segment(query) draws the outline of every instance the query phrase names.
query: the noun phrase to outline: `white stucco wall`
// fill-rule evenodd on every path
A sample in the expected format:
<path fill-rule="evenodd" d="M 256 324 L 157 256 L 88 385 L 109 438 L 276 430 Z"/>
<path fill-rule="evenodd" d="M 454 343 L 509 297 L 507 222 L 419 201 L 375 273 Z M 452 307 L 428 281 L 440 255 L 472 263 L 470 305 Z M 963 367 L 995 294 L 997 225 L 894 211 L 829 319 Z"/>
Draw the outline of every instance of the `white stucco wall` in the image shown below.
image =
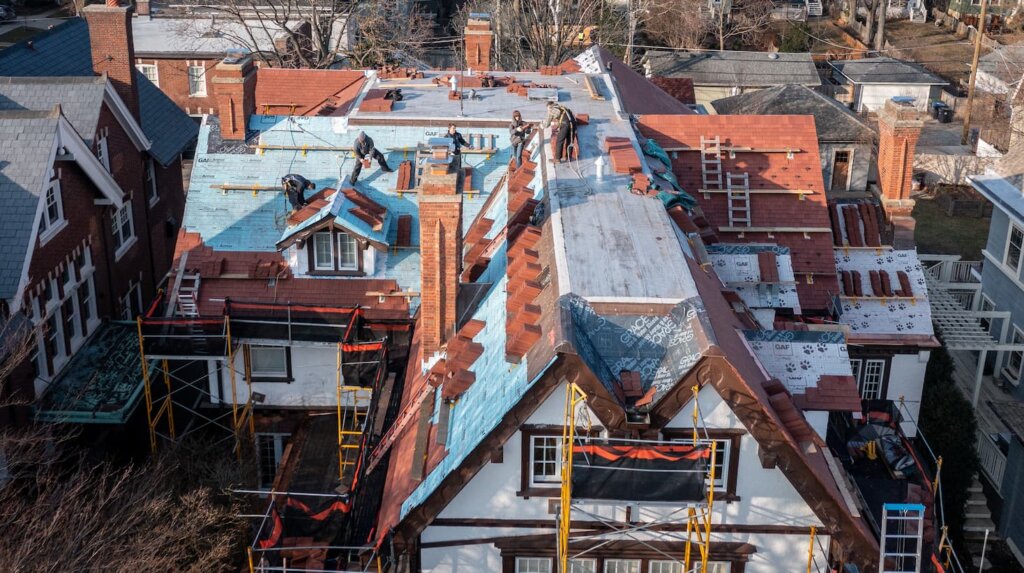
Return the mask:
<path fill-rule="evenodd" d="M 917 427 L 915 422 L 918 420 L 926 366 L 931 352 L 923 350 L 916 354 L 900 354 L 894 355 L 891 364 L 887 394 L 886 398 L 897 403 L 902 396 L 906 410 L 901 412 L 906 420 L 902 424 L 903 432 L 909 437 L 915 437 Z"/>
<path fill-rule="evenodd" d="M 937 88 L 927 85 L 905 84 L 861 84 L 856 87 L 856 111 L 877 111 L 884 107 L 885 102 L 895 96 L 913 96 L 917 107 L 921 112 L 926 111 L 933 92 L 937 95 Z"/>
<path fill-rule="evenodd" d="M 311 346 L 291 345 L 292 382 L 252 382 L 252 391 L 264 394 L 266 398 L 261 407 L 303 407 L 316 408 L 337 406 L 336 386 L 337 380 L 337 348 L 333 346 Z M 226 404 L 231 404 L 231 390 L 230 371 L 225 360 L 219 386 L 216 376 L 210 375 L 210 392 L 213 400 Z M 243 353 L 240 348 L 234 355 L 235 380 L 238 403 L 244 403 L 247 398 L 244 375 L 245 369 Z M 219 396 L 222 388 L 224 395 Z"/>

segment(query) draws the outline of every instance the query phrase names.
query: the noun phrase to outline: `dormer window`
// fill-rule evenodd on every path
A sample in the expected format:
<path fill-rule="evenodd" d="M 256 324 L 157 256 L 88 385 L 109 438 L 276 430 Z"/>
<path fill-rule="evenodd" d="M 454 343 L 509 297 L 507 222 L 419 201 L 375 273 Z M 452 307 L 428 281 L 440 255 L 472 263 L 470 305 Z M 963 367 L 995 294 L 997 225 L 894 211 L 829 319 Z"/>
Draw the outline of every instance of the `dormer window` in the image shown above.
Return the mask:
<path fill-rule="evenodd" d="M 352 274 L 360 272 L 360 266 L 361 260 L 359 243 L 355 237 L 343 231 L 334 230 L 314 233 L 309 248 L 309 273 L 314 274 Z"/>
<path fill-rule="evenodd" d="M 45 195 L 45 202 L 40 222 L 40 242 L 44 243 L 59 232 L 66 225 L 66 221 L 64 217 L 60 181 L 56 177 L 49 182 Z"/>

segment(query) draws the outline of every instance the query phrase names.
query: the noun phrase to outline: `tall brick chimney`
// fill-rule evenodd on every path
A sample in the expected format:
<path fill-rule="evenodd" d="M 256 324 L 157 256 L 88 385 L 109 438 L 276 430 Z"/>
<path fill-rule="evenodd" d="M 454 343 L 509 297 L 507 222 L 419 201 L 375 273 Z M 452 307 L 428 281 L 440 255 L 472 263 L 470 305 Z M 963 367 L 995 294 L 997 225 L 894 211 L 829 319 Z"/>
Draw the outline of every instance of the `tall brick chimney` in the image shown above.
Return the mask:
<path fill-rule="evenodd" d="M 222 138 L 226 140 L 244 140 L 249 116 L 255 112 L 256 69 L 250 56 L 238 54 L 231 54 L 215 66 L 216 73 L 212 80 L 214 94 L 216 98 Z"/>
<path fill-rule="evenodd" d="M 915 148 L 923 126 L 923 122 L 913 102 L 905 101 L 887 100 L 883 109 L 878 114 L 879 136 L 878 159 L 878 171 L 882 205 L 888 218 L 910 215 L 915 203 L 910 197 Z"/>
<path fill-rule="evenodd" d="M 140 118 L 138 99 L 135 77 L 136 71 L 130 6 L 120 6 L 116 0 L 107 0 L 105 5 L 96 4 L 84 6 L 82 13 L 88 24 L 94 70 L 97 74 L 105 73 L 116 91 L 137 120 Z"/>
<path fill-rule="evenodd" d="M 421 291 L 421 359 L 426 360 L 439 350 L 454 335 L 457 317 L 457 297 L 462 266 L 462 176 L 449 148 L 450 142 L 446 137 L 430 140 L 434 161 L 420 178 L 419 187 Z"/>
<path fill-rule="evenodd" d="M 464 31 L 464 35 L 467 69 L 482 71 L 492 70 L 490 59 L 493 34 L 488 14 L 471 14 Z"/>

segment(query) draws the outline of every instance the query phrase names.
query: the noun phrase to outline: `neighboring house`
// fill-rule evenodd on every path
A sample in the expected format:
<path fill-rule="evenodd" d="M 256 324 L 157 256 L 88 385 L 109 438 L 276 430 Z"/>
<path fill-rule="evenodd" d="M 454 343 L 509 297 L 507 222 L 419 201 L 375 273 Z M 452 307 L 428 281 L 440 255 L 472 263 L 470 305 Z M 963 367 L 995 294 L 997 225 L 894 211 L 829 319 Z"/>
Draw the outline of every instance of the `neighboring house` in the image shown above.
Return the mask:
<path fill-rule="evenodd" d="M 941 87 L 947 85 L 946 81 L 931 73 L 918 64 L 886 57 L 831 61 L 832 81 L 841 86 L 846 86 L 849 92 L 844 95 L 842 101 L 850 106 L 855 112 L 877 112 L 894 96 L 909 97 L 913 98 L 919 111 L 927 111 L 929 102 L 938 98 Z"/>
<path fill-rule="evenodd" d="M 1024 73 L 1024 45 L 1016 44 L 1002 46 L 981 57 L 979 61 L 976 82 L 976 88 L 995 95 L 1007 95 L 1015 92 Z"/>
<path fill-rule="evenodd" d="M 18 392 L 21 398 L 46 400 L 63 377 L 89 376 L 73 365 L 77 356 L 95 340 L 104 338 L 105 320 L 133 320 L 154 297 L 170 266 L 184 205 L 180 155 L 195 135 L 193 123 L 133 68 L 127 8 L 91 6 L 84 10 L 85 21 L 77 18 L 0 52 L 0 112 L 2 128 L 2 214 L 4 271 L 0 296 L 11 313 L 19 313 L 32 321 L 37 342 L 31 365 L 13 378 L 6 392 Z"/>
<path fill-rule="evenodd" d="M 992 401 L 987 404 L 996 417 L 1005 427 L 1005 431 L 990 436 L 998 450 L 1004 457 L 1004 472 L 1002 482 L 994 484 L 994 489 L 998 492 L 1000 500 L 999 509 L 998 533 L 1004 538 L 1019 561 L 1024 563 L 1024 401 Z"/>
<path fill-rule="evenodd" d="M 719 115 L 813 115 L 817 132 L 822 172 L 827 191 L 832 198 L 840 198 L 847 192 L 863 192 L 867 190 L 875 135 L 874 131 L 853 114 L 850 110 L 833 99 L 807 87 L 798 85 L 785 85 L 713 101 L 711 105 Z"/>
<path fill-rule="evenodd" d="M 976 26 L 977 19 L 980 12 L 981 4 L 981 0 L 951 0 L 948 5 L 946 11 L 952 17 L 964 21 L 969 24 Z M 1019 3 L 1012 0 L 996 0 L 988 2 L 987 12 L 990 18 L 995 15 L 1005 18 L 1010 16 L 1015 10 L 1019 8 Z"/>
<path fill-rule="evenodd" d="M 813 88 L 821 86 L 821 81 L 810 53 L 801 53 L 726 51 L 702 51 L 698 52 L 649 50 L 642 60 L 645 73 L 649 78 L 689 78 L 693 82 L 696 104 L 707 104 L 715 100 L 756 90 L 789 84 L 798 84 Z"/>

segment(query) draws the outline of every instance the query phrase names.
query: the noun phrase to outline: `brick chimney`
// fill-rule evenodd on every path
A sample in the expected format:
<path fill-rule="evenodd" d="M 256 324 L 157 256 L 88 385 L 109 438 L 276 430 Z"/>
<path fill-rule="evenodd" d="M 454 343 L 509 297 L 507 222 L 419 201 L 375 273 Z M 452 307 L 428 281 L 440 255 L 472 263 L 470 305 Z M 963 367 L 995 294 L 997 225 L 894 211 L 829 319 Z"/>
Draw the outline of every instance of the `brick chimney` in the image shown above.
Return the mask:
<path fill-rule="evenodd" d="M 88 23 L 94 71 L 98 74 L 105 74 L 121 98 L 138 121 L 140 117 L 136 83 L 135 57 L 131 21 L 131 6 L 119 6 L 117 0 L 107 0 L 106 5 L 96 4 L 85 6 L 81 12 Z"/>
<path fill-rule="evenodd" d="M 490 59 L 493 34 L 488 14 L 471 14 L 464 32 L 466 63 L 467 70 L 487 71 L 492 69 Z"/>
<path fill-rule="evenodd" d="M 923 126 L 923 122 L 913 101 L 887 100 L 883 109 L 878 114 L 879 136 L 878 159 L 878 171 L 882 205 L 887 217 L 891 221 L 894 217 L 909 216 L 914 207 L 914 201 L 910 197 L 915 148 Z"/>
<path fill-rule="evenodd" d="M 214 95 L 216 97 L 222 138 L 226 140 L 244 140 L 249 116 L 255 112 L 256 69 L 250 56 L 238 54 L 230 54 L 215 66 L 216 72 L 212 80 Z"/>
<path fill-rule="evenodd" d="M 136 0 L 136 14 L 139 16 L 150 16 L 150 0 Z"/>
<path fill-rule="evenodd" d="M 454 335 L 457 317 L 457 297 L 462 266 L 462 175 L 459 171 L 457 161 L 451 154 L 450 141 L 446 138 L 436 138 L 429 141 L 434 152 L 431 165 L 420 178 L 419 185 L 421 292 L 421 360 L 429 359 Z"/>

